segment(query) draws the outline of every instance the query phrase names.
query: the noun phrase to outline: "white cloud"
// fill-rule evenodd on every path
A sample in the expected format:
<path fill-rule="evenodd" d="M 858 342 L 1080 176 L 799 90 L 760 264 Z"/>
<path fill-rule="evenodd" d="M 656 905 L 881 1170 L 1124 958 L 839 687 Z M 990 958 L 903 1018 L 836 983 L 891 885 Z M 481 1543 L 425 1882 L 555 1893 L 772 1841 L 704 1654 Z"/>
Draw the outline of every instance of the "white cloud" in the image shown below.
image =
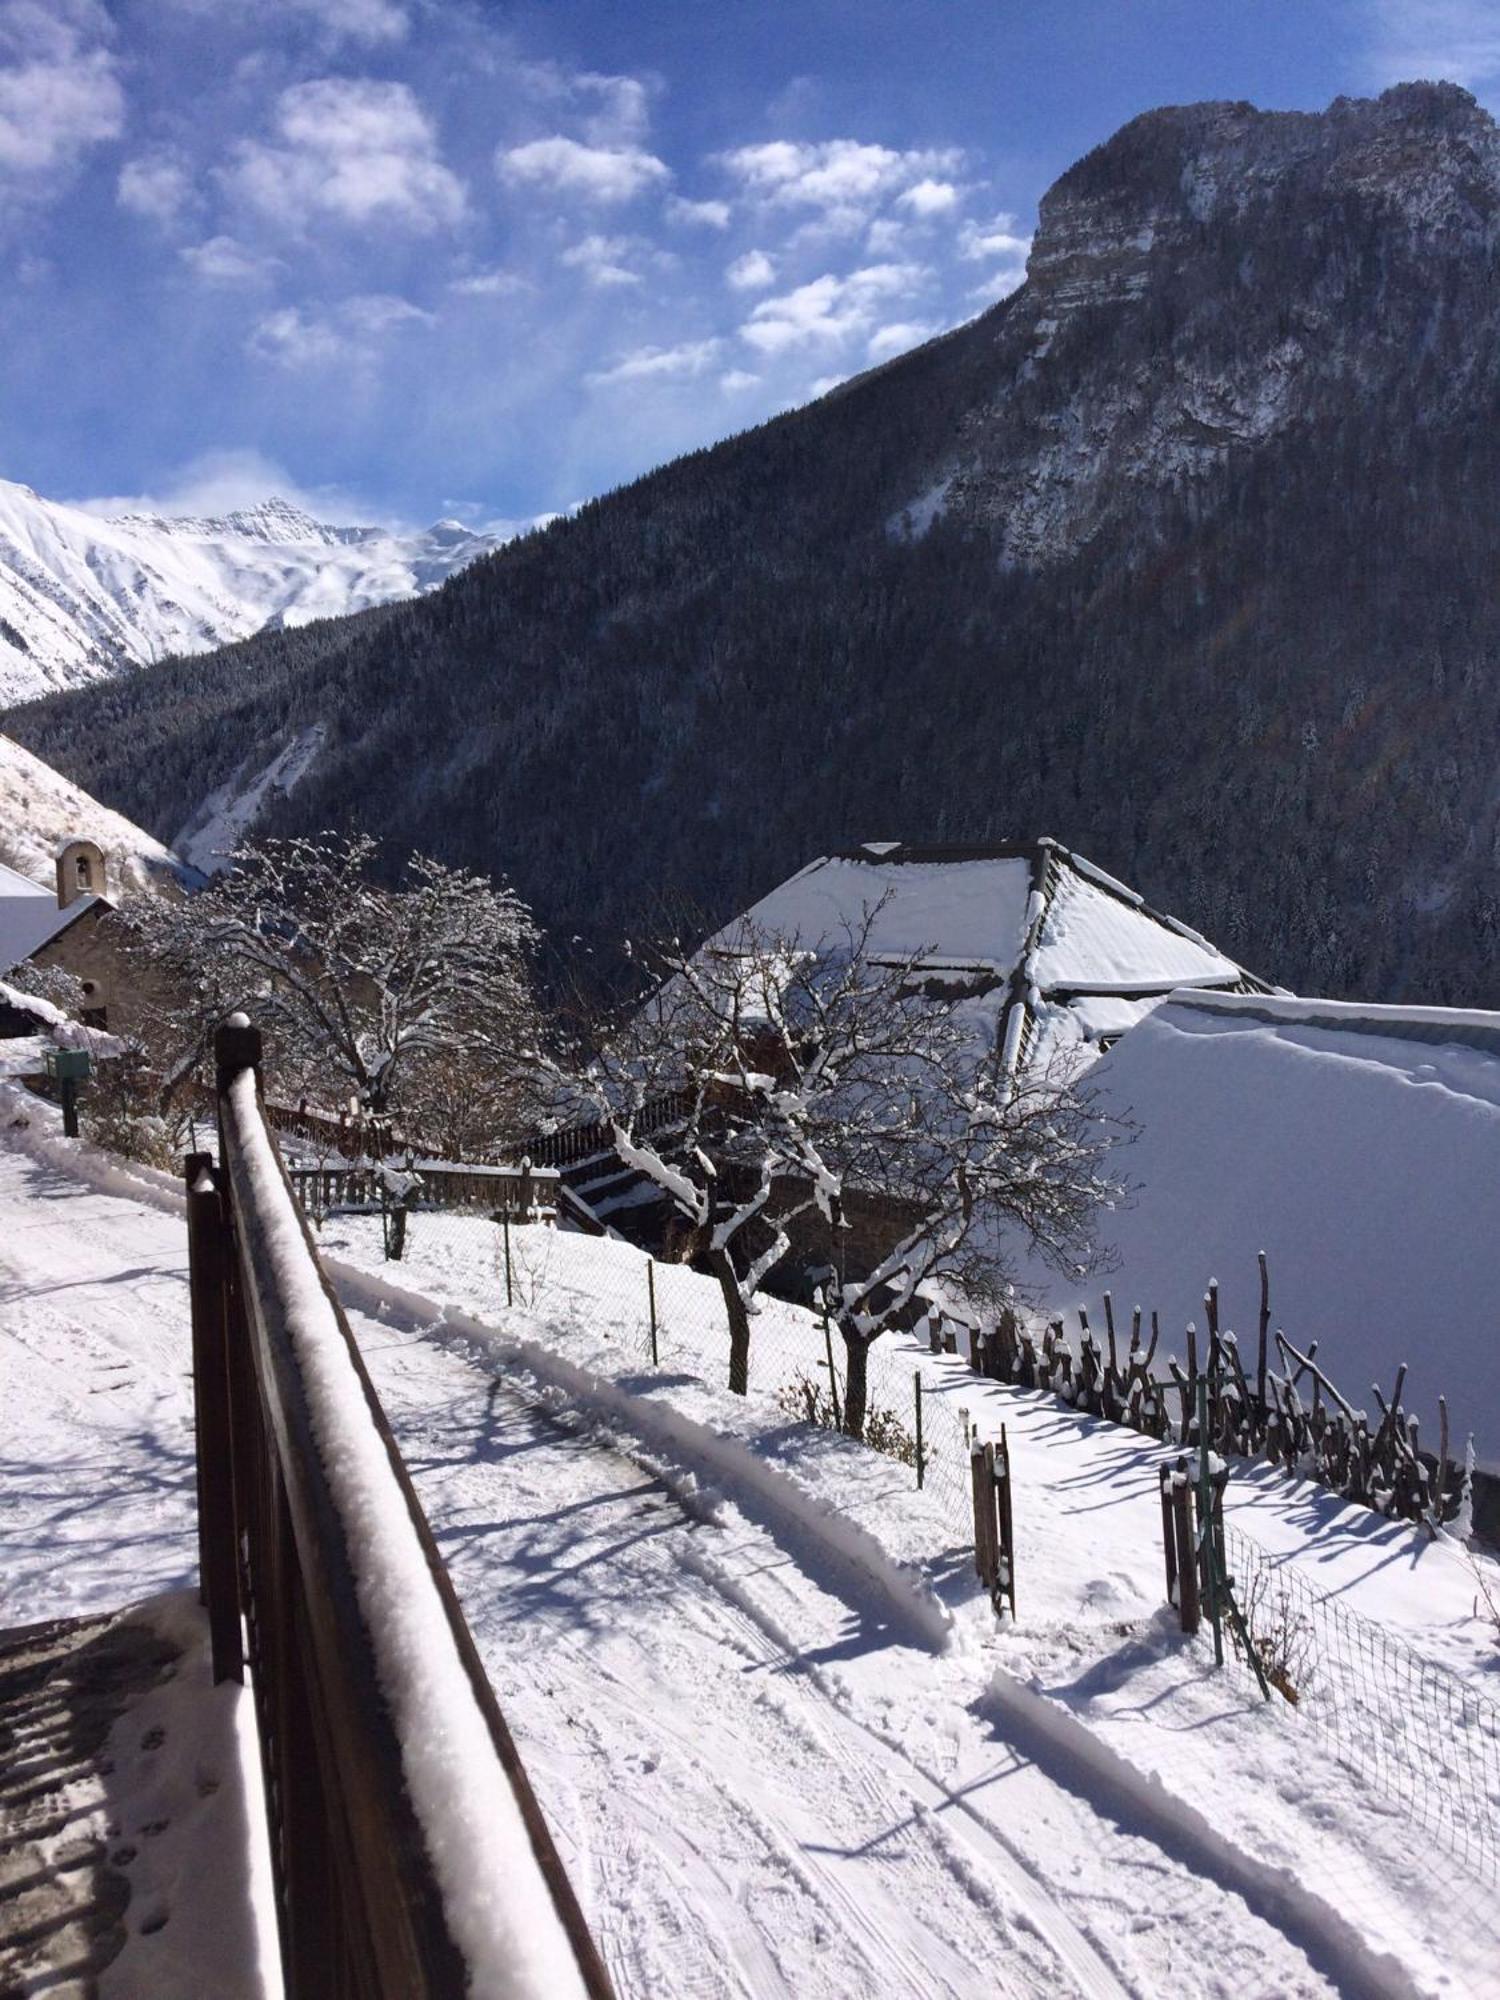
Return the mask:
<path fill-rule="evenodd" d="M 762 378 L 753 373 L 738 369 L 731 369 L 722 374 L 719 379 L 719 386 L 726 394 L 739 394 L 759 386 Z"/>
<path fill-rule="evenodd" d="M 136 215 L 168 228 L 196 202 L 194 176 L 185 159 L 173 150 L 162 148 L 128 160 L 121 167 L 117 182 L 117 198 L 121 207 Z"/>
<path fill-rule="evenodd" d="M 639 140 L 649 130 L 651 85 L 646 79 L 628 75 L 581 71 L 567 78 L 568 92 L 575 98 L 593 99 L 595 109 L 584 119 L 584 134 L 592 143 L 605 146 Z"/>
<path fill-rule="evenodd" d="M 717 337 L 666 348 L 648 346 L 635 350 L 607 369 L 589 374 L 586 379 L 592 387 L 650 380 L 689 379 L 702 375 L 716 361 L 723 343 Z"/>
<path fill-rule="evenodd" d="M 249 508 L 271 497 L 283 498 L 323 522 L 398 525 L 402 522 L 339 488 L 328 486 L 306 488 L 282 465 L 255 448 L 223 448 L 202 453 L 157 479 L 148 493 L 87 498 L 69 503 L 110 518 L 133 512 L 167 516 L 214 517 Z"/>
<path fill-rule="evenodd" d="M 951 212 L 959 204 L 960 192 L 951 182 L 923 177 L 896 197 L 898 204 L 909 209 L 913 215 L 923 218 L 933 217 Z"/>
<path fill-rule="evenodd" d="M 282 7 L 292 13 L 312 18 L 333 39 L 376 43 L 400 41 L 407 35 L 410 23 L 405 9 L 391 0 L 279 0 Z"/>
<path fill-rule="evenodd" d="M 124 125 L 125 99 L 112 50 L 107 46 L 112 30 L 108 14 L 92 0 L 0 0 L 0 192 L 50 193 L 91 146 L 117 137 Z"/>
<path fill-rule="evenodd" d="M 881 327 L 869 337 L 866 351 L 871 362 L 885 361 L 922 343 L 939 330 L 934 324 L 922 322 L 893 322 Z"/>
<path fill-rule="evenodd" d="M 643 282 L 643 274 L 638 266 L 644 260 L 660 270 L 672 269 L 677 261 L 673 255 L 656 249 L 648 240 L 638 236 L 608 236 L 592 232 L 563 251 L 559 260 L 566 266 L 580 271 L 592 285 L 603 288 L 636 285 Z"/>
<path fill-rule="evenodd" d="M 816 142 L 777 140 L 739 148 L 719 155 L 719 164 L 737 180 L 747 193 L 779 206 L 812 208 L 829 225 L 846 228 L 863 226 L 880 204 L 919 184 L 935 185 L 934 176 L 954 170 L 962 161 L 957 150 L 897 150 L 847 139 Z"/>
<path fill-rule="evenodd" d="M 589 201 L 618 205 L 670 180 L 670 172 L 662 161 L 637 146 L 603 147 L 588 145 L 560 134 L 496 152 L 496 168 L 503 182 L 516 187 L 538 187 Z"/>
<path fill-rule="evenodd" d="M 872 256 L 884 259 L 900 256 L 914 234 L 912 224 L 887 216 L 879 216 L 869 225 L 865 238 L 865 247 Z"/>
<path fill-rule="evenodd" d="M 725 271 L 726 280 L 731 287 L 738 290 L 762 289 L 776 281 L 776 267 L 770 256 L 761 249 L 751 249 L 732 262 Z"/>
<path fill-rule="evenodd" d="M 296 372 L 330 366 L 368 365 L 377 359 L 389 334 L 396 328 L 435 324 L 433 315 L 398 297 L 386 294 L 353 295 L 322 311 L 293 306 L 280 308 L 264 316 L 252 330 L 245 347 L 252 356 Z"/>
<path fill-rule="evenodd" d="M 1002 211 L 987 223 L 965 222 L 958 234 L 958 253 L 967 260 L 982 260 L 999 257 L 1024 263 L 1031 247 L 1031 239 L 1016 232 L 1016 217 L 1011 213 Z"/>
<path fill-rule="evenodd" d="M 256 252 L 228 235 L 217 235 L 200 244 L 182 247 L 179 257 L 198 280 L 208 286 L 228 288 L 266 284 L 285 268 L 279 259 Z"/>
<path fill-rule="evenodd" d="M 683 224 L 704 226 L 722 230 L 728 227 L 732 212 L 729 203 L 718 200 L 690 200 L 674 196 L 667 201 L 665 212 L 669 221 Z"/>
<path fill-rule="evenodd" d="M 642 282 L 641 274 L 627 265 L 624 260 L 636 246 L 638 239 L 591 234 L 562 252 L 560 260 L 564 265 L 581 271 L 592 285 L 603 287 L 636 285 Z"/>
<path fill-rule="evenodd" d="M 1454 81 L 1477 91 L 1500 84 L 1500 14 L 1491 0 L 1370 0 L 1365 9 L 1371 40 L 1369 67 L 1372 80 L 1383 86 L 1400 81 L 1439 79 Z"/>
<path fill-rule="evenodd" d="M 480 297 L 494 297 L 511 296 L 535 289 L 531 281 L 512 271 L 498 268 L 473 272 L 453 279 L 449 282 L 448 289 L 459 296 Z"/>
<path fill-rule="evenodd" d="M 297 84 L 283 92 L 277 102 L 276 125 L 280 143 L 242 141 L 225 179 L 234 195 L 294 232 L 323 217 L 354 226 L 386 225 L 425 234 L 456 225 L 464 217 L 465 197 L 462 182 L 438 159 L 435 128 L 407 85 L 352 78 L 323 78 Z"/>
<path fill-rule="evenodd" d="M 643 138 L 649 128 L 651 96 L 659 86 L 655 78 L 591 71 L 575 71 L 550 60 L 521 64 L 515 73 L 525 96 L 540 105 L 564 112 L 577 120 L 583 138 L 594 146 L 609 147 L 632 144 Z"/>
<path fill-rule="evenodd" d="M 868 333 L 882 301 L 921 289 L 931 275 L 925 267 L 907 264 L 884 264 L 866 267 L 842 278 L 827 274 L 784 295 L 759 302 L 740 331 L 746 342 L 772 356 L 808 344 L 835 343 Z"/>
<path fill-rule="evenodd" d="M 1025 269 L 1023 265 L 1006 264 L 998 267 L 977 285 L 970 289 L 966 296 L 975 303 L 982 306 L 993 304 L 1015 292 L 1025 281 Z"/>

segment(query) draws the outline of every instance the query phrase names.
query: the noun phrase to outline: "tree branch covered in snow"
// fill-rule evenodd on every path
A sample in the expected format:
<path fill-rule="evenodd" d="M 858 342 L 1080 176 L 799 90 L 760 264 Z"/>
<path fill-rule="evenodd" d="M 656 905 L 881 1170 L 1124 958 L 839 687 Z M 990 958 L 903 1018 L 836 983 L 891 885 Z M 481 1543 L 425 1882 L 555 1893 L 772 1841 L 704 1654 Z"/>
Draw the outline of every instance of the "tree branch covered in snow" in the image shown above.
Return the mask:
<path fill-rule="evenodd" d="M 279 1082 L 325 1104 L 350 1094 L 372 1114 L 400 1113 L 420 1130 L 429 1114 L 451 1126 L 454 1103 L 481 1104 L 498 1126 L 539 1061 L 543 1026 L 530 974 L 537 933 L 527 909 L 507 886 L 415 854 L 394 887 L 371 878 L 378 845 L 370 836 L 324 836 L 249 844 L 235 855 L 233 872 L 184 902 L 142 902 L 131 910 L 140 948 L 185 996 L 180 1038 L 196 1047 L 227 1013 L 242 1007 L 266 1031 Z"/>
<path fill-rule="evenodd" d="M 1087 1093 L 1062 1072 L 1011 1079 L 956 997 L 936 990 L 922 968 L 925 951 L 874 954 L 870 941 L 878 907 L 836 937 L 810 945 L 742 923 L 726 939 L 692 953 L 675 941 L 644 954 L 652 989 L 618 1021 L 595 1068 L 597 1106 L 614 1121 L 621 1157 L 660 1186 L 684 1220 L 687 1249 L 719 1277 L 731 1323 L 731 1381 L 742 1388 L 747 1377 L 749 1321 L 757 1291 L 817 1215 L 834 1247 L 830 1307 L 862 1380 L 864 1348 L 913 1306 L 923 1285 L 937 1281 L 972 1298 L 996 1296 L 1004 1285 L 1005 1241 L 1018 1235 L 1049 1261 L 1076 1263 L 1087 1256 L 1093 1213 L 1124 1191 L 1104 1165 L 1123 1128 L 1099 1116 Z M 882 1211 L 885 1247 L 869 1268 L 846 1274 L 838 1246 L 853 1202 Z"/>

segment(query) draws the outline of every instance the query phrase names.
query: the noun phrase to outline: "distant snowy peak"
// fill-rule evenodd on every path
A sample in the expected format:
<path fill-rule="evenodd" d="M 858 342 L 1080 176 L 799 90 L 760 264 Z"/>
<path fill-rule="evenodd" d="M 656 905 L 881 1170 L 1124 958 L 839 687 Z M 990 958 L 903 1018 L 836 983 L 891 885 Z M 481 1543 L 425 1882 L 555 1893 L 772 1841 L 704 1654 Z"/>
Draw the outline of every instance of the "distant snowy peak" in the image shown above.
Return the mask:
<path fill-rule="evenodd" d="M 270 626 L 295 626 L 431 591 L 469 562 L 501 545 L 501 539 L 446 519 L 421 532 L 324 524 L 279 497 L 213 519 L 132 514 L 109 518 L 44 499 L 25 486 L 0 480 L 0 706 L 123 672 L 174 653 L 202 652 Z"/>

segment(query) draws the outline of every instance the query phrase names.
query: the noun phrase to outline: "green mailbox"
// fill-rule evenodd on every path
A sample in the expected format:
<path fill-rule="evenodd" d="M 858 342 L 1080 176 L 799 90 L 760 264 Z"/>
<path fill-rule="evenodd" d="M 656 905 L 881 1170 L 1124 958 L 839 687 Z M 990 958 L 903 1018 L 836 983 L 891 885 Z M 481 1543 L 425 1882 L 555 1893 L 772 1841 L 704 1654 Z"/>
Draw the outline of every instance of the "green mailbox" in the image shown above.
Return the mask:
<path fill-rule="evenodd" d="M 63 1116 L 64 1135 L 78 1137 L 77 1087 L 90 1078 L 92 1065 L 89 1050 L 54 1048 L 47 1053 L 47 1074 L 56 1083 Z"/>

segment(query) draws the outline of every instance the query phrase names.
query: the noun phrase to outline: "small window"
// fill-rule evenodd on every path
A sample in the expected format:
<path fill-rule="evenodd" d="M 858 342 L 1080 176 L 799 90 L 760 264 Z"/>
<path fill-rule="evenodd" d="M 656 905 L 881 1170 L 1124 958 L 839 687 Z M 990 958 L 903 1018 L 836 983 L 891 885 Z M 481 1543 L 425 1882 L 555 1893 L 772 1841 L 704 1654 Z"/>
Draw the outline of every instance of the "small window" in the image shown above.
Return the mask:
<path fill-rule="evenodd" d="M 90 858 L 85 855 L 79 855 L 75 861 L 76 883 L 79 890 L 83 891 L 92 890 L 92 866 Z"/>

